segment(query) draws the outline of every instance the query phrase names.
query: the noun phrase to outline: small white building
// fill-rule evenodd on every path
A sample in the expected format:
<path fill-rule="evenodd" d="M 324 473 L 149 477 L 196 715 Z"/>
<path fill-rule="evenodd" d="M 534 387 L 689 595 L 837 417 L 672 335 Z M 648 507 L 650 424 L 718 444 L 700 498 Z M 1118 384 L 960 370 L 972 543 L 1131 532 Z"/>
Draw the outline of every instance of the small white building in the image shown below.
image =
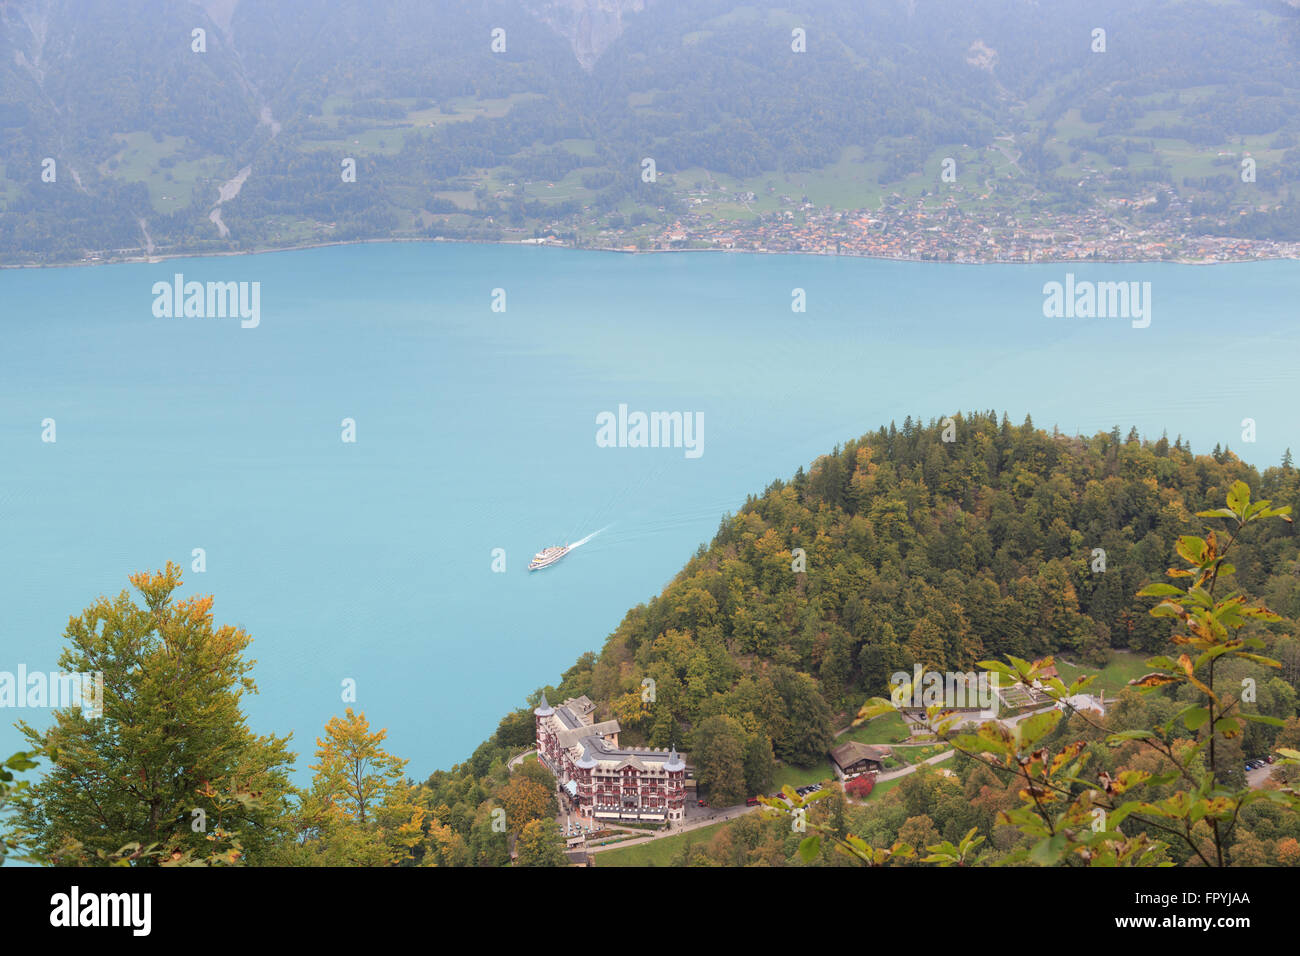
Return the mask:
<path fill-rule="evenodd" d="M 1078 694 L 1066 698 L 1058 705 L 1062 709 L 1071 708 L 1076 711 L 1088 713 L 1094 713 L 1099 716 L 1105 716 L 1106 710 L 1105 701 L 1099 696 L 1084 694 Z"/>

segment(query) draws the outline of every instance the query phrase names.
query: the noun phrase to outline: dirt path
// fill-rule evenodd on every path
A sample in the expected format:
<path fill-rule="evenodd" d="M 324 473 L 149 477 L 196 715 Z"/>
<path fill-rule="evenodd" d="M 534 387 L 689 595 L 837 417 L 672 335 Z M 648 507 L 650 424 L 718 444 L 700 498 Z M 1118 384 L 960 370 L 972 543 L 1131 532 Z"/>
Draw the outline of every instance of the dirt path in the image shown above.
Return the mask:
<path fill-rule="evenodd" d="M 512 758 L 508 762 L 507 766 L 508 770 L 513 771 L 526 758 L 530 755 L 536 753 L 536 749 L 531 749 Z"/>

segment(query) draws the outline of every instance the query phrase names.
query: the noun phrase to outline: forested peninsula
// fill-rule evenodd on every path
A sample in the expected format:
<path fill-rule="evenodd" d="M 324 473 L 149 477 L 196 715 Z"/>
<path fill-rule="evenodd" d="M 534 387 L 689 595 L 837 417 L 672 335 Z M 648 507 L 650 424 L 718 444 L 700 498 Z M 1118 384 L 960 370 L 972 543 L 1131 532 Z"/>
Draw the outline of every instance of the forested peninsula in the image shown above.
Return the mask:
<path fill-rule="evenodd" d="M 253 690 L 246 632 L 213 624 L 212 597 L 177 599 L 179 568 L 133 575 L 143 608 L 127 594 L 102 599 L 68 624 L 64 669 L 107 672 L 104 723 L 65 709 L 48 730 L 25 728 L 32 750 L 7 766 L 38 775 L 0 788 L 17 809 L 10 849 L 44 863 L 154 862 L 283 865 L 563 865 L 554 781 L 548 768 L 530 757 L 538 702 L 590 697 L 596 720 L 617 719 L 624 746 L 675 747 L 689 754 L 698 786 L 716 807 L 764 802 L 687 840 L 674 836 L 594 853 L 596 864 L 809 865 L 1057 862 L 1300 865 L 1300 819 L 1293 790 L 1300 739 L 1300 564 L 1289 510 L 1300 498 L 1300 477 L 1290 456 L 1261 472 L 1224 447 L 1197 455 L 1178 437 L 1143 438 L 1134 430 L 1073 437 L 988 411 L 890 425 L 848 442 L 747 499 L 658 595 L 631 610 L 605 642 L 537 691 L 462 763 L 418 781 L 359 712 L 337 716 L 317 739 L 311 787 L 293 787 L 287 737 L 252 735 L 242 718 L 240 697 Z M 997 661 L 1005 677 L 1039 685 L 1061 698 L 1088 690 L 1105 713 L 1064 708 L 1031 714 L 1018 728 L 945 738 L 915 751 L 899 716 L 878 706 L 897 671 L 976 671 Z M 912 770 L 871 788 L 829 788 L 806 801 L 792 785 L 831 778 L 827 750 L 844 740 L 894 746 L 886 767 Z M 1100 835 L 1088 827 L 1086 799 L 1113 814 Z M 1058 806 L 1050 815 L 1022 805 L 1027 793 Z M 812 834 L 789 824 L 790 808 L 805 811 Z M 197 806 L 210 828 L 193 828 Z M 764 795 L 783 786 L 785 804 Z M 1122 802 L 1141 787 L 1141 805 Z"/>

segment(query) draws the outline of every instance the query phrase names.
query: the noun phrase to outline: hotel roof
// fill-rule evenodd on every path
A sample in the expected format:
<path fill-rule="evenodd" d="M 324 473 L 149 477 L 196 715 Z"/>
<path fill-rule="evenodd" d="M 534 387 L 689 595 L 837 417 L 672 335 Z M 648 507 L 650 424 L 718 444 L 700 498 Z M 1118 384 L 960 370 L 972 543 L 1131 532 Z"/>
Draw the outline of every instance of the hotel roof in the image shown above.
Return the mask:
<path fill-rule="evenodd" d="M 678 772 L 687 768 L 684 760 L 674 748 L 670 751 L 662 749 L 614 746 L 604 738 L 620 733 L 620 726 L 616 720 L 588 723 L 596 705 L 584 696 L 564 701 L 551 712 L 562 726 L 556 736 L 560 746 L 567 750 L 577 749 L 579 753 L 575 764 L 588 769 L 596 768 L 620 770 L 627 767 L 642 771 L 656 769 Z M 541 713 L 542 708 L 537 709 L 538 716 L 551 716 Z"/>

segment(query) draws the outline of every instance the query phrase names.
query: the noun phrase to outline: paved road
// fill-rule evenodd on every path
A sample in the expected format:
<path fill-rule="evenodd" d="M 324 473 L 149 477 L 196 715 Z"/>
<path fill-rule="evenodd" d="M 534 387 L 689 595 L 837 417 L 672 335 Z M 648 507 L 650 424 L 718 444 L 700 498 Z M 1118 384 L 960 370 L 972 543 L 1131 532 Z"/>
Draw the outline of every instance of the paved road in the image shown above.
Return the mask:
<path fill-rule="evenodd" d="M 876 778 L 877 783 L 899 778 L 914 772 L 923 764 L 933 765 L 951 758 L 956 751 L 947 750 L 916 764 L 910 765 L 901 769 L 880 774 Z"/>
<path fill-rule="evenodd" d="M 645 843 L 734 819 L 747 813 L 760 811 L 764 808 L 760 806 L 739 806 L 721 809 L 708 816 L 687 821 L 683 824 L 666 831 L 652 833 L 640 839 L 625 841 L 602 847 L 593 847 L 591 852 L 598 852 Z M 881 781 L 893 779 L 915 772 L 922 764 L 916 764 L 881 775 L 876 780 Z M 951 758 L 955 751 L 949 750 L 924 760 L 924 764 L 934 765 Z"/>
<path fill-rule="evenodd" d="M 534 750 L 530 750 L 508 760 L 508 770 L 513 771 L 526 757 L 537 752 Z"/>
<path fill-rule="evenodd" d="M 668 830 L 650 833 L 641 838 L 598 847 L 591 847 L 589 851 L 596 853 L 645 843 L 734 819 L 747 813 L 762 810 L 761 806 L 738 806 L 718 810 L 710 815 L 685 822 Z M 918 770 L 922 764 L 933 766 L 952 757 L 956 751 L 949 749 L 919 763 L 878 775 L 877 782 L 882 782 L 903 777 Z M 1006 719 L 1005 723 L 1014 723 L 1039 713 L 1056 709 L 1054 705 Z M 931 746 L 933 742 L 926 744 L 890 745 L 895 746 Z M 626 829 L 612 824 L 611 828 Z M 525 754 L 514 760 L 520 760 Z"/>
<path fill-rule="evenodd" d="M 642 838 L 601 847 L 593 847 L 591 852 L 598 852 L 645 843 L 697 829 L 717 823 L 728 821 L 750 812 L 760 811 L 764 808 L 760 806 L 738 806 L 718 810 L 709 816 L 688 821 L 669 830 L 649 834 Z M 922 764 L 916 764 L 878 776 L 877 782 L 898 778 L 915 772 Z M 954 750 L 947 750 L 923 761 L 924 764 L 933 765 L 952 758 Z"/>

